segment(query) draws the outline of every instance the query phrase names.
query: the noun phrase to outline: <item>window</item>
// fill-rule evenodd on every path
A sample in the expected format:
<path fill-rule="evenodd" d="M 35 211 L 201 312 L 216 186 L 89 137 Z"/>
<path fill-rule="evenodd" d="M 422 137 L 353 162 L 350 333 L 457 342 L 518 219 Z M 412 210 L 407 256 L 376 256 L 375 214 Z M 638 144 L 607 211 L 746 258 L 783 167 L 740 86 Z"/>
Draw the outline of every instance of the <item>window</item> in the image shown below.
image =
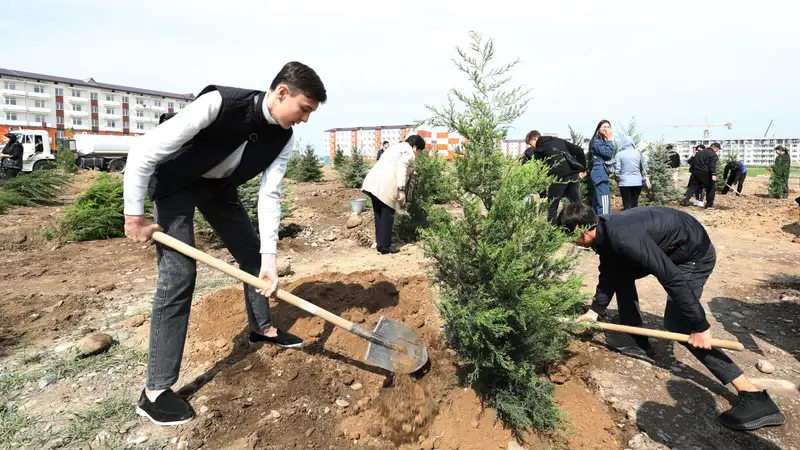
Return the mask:
<path fill-rule="evenodd" d="M 73 104 L 72 106 L 72 110 L 75 111 L 82 111 L 82 106 L 78 104 Z"/>
<path fill-rule="evenodd" d="M 144 115 L 143 111 L 139 110 L 136 111 L 137 117 L 144 117 Z"/>
<path fill-rule="evenodd" d="M 92 119 L 92 126 L 96 127 L 99 126 L 99 120 L 97 119 Z"/>
<path fill-rule="evenodd" d="M 61 88 L 56 88 L 55 91 L 56 95 L 59 96 L 63 96 L 63 89 Z"/>
<path fill-rule="evenodd" d="M 183 109 L 185 105 L 182 103 L 179 104 L 179 109 Z"/>
<path fill-rule="evenodd" d="M 125 103 L 129 103 L 129 97 L 125 96 L 122 97 L 122 102 Z"/>
<path fill-rule="evenodd" d="M 36 115 L 35 118 L 35 122 L 40 124 L 45 122 L 45 116 L 41 115 Z"/>
<path fill-rule="evenodd" d="M 159 117 L 159 113 L 154 113 L 153 115 L 155 119 L 158 119 Z"/>
<path fill-rule="evenodd" d="M 98 107 L 96 105 L 92 105 L 91 108 L 91 112 L 93 113 L 97 113 L 98 111 Z"/>
<path fill-rule="evenodd" d="M 144 100 L 145 99 L 140 98 L 136 98 L 136 104 L 141 105 L 145 105 Z"/>
<path fill-rule="evenodd" d="M 115 121 L 107 121 L 107 127 L 111 128 L 115 128 L 116 126 Z"/>
<path fill-rule="evenodd" d="M 90 93 L 90 98 L 93 100 L 97 100 L 98 98 L 98 94 L 96 93 Z"/>
<path fill-rule="evenodd" d="M 168 108 L 174 108 L 174 102 L 168 102 Z"/>
<path fill-rule="evenodd" d="M 38 108 L 45 108 L 45 102 L 43 101 L 35 101 L 35 107 Z"/>
<path fill-rule="evenodd" d="M 129 110 L 127 109 L 123 109 L 122 112 L 123 116 L 128 116 L 129 114 Z"/>
<path fill-rule="evenodd" d="M 56 123 L 59 124 L 64 124 L 64 117 L 62 116 L 57 116 L 56 119 Z"/>
<path fill-rule="evenodd" d="M 82 125 L 82 119 L 80 118 L 73 118 L 73 125 Z"/>
<path fill-rule="evenodd" d="M 81 94 L 79 90 L 72 89 L 72 96 L 75 97 L 79 98 L 81 97 L 80 93 Z"/>
<path fill-rule="evenodd" d="M 56 136 L 57 138 L 62 139 L 63 139 L 65 135 L 64 130 L 60 130 L 62 129 L 58 130 L 57 129 Z"/>
<path fill-rule="evenodd" d="M 128 129 L 130 128 L 129 124 L 130 123 L 126 121 L 124 122 L 123 123 L 123 127 L 124 129 Z"/>
<path fill-rule="evenodd" d="M 10 97 L 6 97 L 5 100 L 5 104 L 10 105 L 16 105 L 17 103 L 16 98 Z"/>
<path fill-rule="evenodd" d="M 15 113 L 7 113 L 6 116 L 6 120 L 11 121 L 16 121 L 17 119 L 17 114 Z"/>
<path fill-rule="evenodd" d="M 114 101 L 114 96 L 109 94 L 107 94 L 106 97 L 106 101 Z"/>
<path fill-rule="evenodd" d="M 144 124 L 142 123 L 137 123 L 137 129 L 139 130 L 143 130 L 144 128 Z"/>
<path fill-rule="evenodd" d="M 11 90 L 16 90 L 16 84 L 13 82 L 4 82 L 4 89 Z M 15 118 L 14 120 L 16 120 Z"/>
<path fill-rule="evenodd" d="M 35 85 L 34 88 L 34 93 L 45 93 L 44 87 L 39 85 Z"/>
<path fill-rule="evenodd" d="M 154 101 L 154 106 L 160 107 L 161 105 L 161 101 Z"/>
<path fill-rule="evenodd" d="M 106 114 L 112 115 L 115 114 L 115 109 L 113 108 L 106 108 Z"/>

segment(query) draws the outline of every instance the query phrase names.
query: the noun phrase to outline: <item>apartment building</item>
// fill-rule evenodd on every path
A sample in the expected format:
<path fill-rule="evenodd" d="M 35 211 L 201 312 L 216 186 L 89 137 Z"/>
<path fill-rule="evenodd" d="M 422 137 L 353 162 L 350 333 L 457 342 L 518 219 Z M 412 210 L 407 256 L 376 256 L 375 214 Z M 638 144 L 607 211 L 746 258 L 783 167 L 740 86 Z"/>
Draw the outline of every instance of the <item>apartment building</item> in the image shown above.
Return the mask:
<path fill-rule="evenodd" d="M 789 137 L 775 138 L 757 137 L 759 138 L 743 138 L 716 140 L 712 139 L 683 139 L 677 141 L 676 149 L 684 162 L 691 156 L 692 149 L 701 143 L 707 147 L 712 143 L 717 142 L 721 144 L 720 158 L 724 158 L 729 155 L 736 154 L 747 166 L 769 166 L 774 162 L 776 155 L 774 150 L 776 146 L 781 145 L 788 149 L 793 163 L 800 162 L 800 137 L 795 138 Z"/>
<path fill-rule="evenodd" d="M 98 82 L 91 78 L 83 80 L 0 68 L 0 134 L 5 134 L 9 129 L 24 128 L 49 130 L 52 142 L 57 138 L 70 138 L 75 133 L 130 135 L 142 134 L 155 127 L 162 113 L 180 110 L 195 98 L 193 94 L 179 94 Z"/>

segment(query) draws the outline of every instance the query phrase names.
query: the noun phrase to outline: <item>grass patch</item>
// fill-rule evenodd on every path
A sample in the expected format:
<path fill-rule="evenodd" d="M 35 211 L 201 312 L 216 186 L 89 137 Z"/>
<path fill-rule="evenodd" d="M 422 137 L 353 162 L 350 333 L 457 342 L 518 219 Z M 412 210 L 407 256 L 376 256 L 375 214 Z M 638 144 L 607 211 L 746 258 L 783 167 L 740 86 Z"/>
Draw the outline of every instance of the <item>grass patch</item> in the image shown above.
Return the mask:
<path fill-rule="evenodd" d="M 57 437 L 62 440 L 62 444 L 66 445 L 75 442 L 84 442 L 91 441 L 100 430 L 105 430 L 113 435 L 119 433 L 111 433 L 119 429 L 122 424 L 136 418 L 130 395 L 125 395 L 106 399 L 101 404 L 85 411 L 71 413 L 75 416 L 70 419 L 70 426 L 58 433 Z"/>
<path fill-rule="evenodd" d="M 35 419 L 19 413 L 8 408 L 4 404 L 0 404 L 0 448 L 12 448 L 4 446 L 10 446 L 18 432 L 25 429 L 33 426 L 37 423 Z"/>
<path fill-rule="evenodd" d="M 6 214 L 13 206 L 40 206 L 54 203 L 65 187 L 69 186 L 72 176 L 59 170 L 42 170 L 10 179 L 0 179 L 0 214 Z"/>

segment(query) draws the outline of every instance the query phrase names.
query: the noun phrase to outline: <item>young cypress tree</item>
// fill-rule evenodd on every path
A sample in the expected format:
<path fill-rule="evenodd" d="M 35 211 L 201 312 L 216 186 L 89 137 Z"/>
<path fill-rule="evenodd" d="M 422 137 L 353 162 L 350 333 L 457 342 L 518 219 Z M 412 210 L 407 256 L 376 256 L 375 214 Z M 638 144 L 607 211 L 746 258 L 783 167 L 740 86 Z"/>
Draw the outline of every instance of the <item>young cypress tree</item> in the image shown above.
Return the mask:
<path fill-rule="evenodd" d="M 343 163 L 345 162 L 345 156 L 343 152 L 340 148 L 337 147 L 333 160 L 333 167 L 334 169 L 339 170 L 343 167 Z"/>
<path fill-rule="evenodd" d="M 646 205 L 664 206 L 679 198 L 680 193 L 674 183 L 673 173 L 679 169 L 674 169 L 669 166 L 669 152 L 663 142 L 654 143 L 650 142 L 643 155 L 647 160 L 647 175 L 649 186 L 645 193 Z"/>
<path fill-rule="evenodd" d="M 345 160 L 342 164 L 342 168 L 340 172 L 340 178 L 343 184 L 347 188 L 352 188 L 356 189 L 361 187 L 368 171 L 368 168 L 362 152 L 357 147 L 353 147 L 351 151 L 351 155 L 345 158 Z"/>
<path fill-rule="evenodd" d="M 553 385 L 541 376 L 546 365 L 561 356 L 571 338 L 565 325 L 559 318 L 572 314 L 583 301 L 580 278 L 569 274 L 575 263 L 575 252 L 556 255 L 568 238 L 547 220 L 546 211 L 537 201 L 525 201 L 531 192 L 541 192 L 554 180 L 547 175 L 547 167 L 536 160 L 521 166 L 499 152 L 498 141 L 504 137 L 512 122 L 522 114 L 528 101 L 528 91 L 520 87 L 507 88 L 510 78 L 508 73 L 518 62 L 494 66 L 494 43 L 473 32 L 468 50 L 459 49 L 458 69 L 468 75 L 474 91 L 465 93 L 452 89 L 445 108 L 428 107 L 433 117 L 427 122 L 459 133 L 468 140 L 456 157 L 458 203 L 463 211 L 463 218 L 438 222 L 421 231 L 423 248 L 432 262 L 433 278 L 441 290 L 440 312 L 445 323 L 445 336 L 466 371 L 466 379 L 506 425 L 519 432 L 528 427 L 551 429 L 560 423 L 561 414 L 552 398 Z"/>
<path fill-rule="evenodd" d="M 768 187 L 768 192 L 771 197 L 776 198 L 784 198 L 788 197 L 788 192 L 786 192 L 786 188 L 790 171 L 790 159 L 785 155 L 778 155 L 771 167 L 772 173 Z"/>

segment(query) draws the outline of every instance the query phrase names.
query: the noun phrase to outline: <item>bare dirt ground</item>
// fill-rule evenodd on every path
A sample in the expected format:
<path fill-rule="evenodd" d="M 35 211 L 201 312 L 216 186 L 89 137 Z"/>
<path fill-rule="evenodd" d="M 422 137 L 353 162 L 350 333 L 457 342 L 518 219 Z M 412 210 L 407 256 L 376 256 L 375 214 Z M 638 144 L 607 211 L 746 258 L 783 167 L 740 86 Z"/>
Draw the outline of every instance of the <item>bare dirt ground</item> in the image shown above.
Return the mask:
<path fill-rule="evenodd" d="M 0 449 L 33 448 L 381 449 L 400 448 L 484 449 L 515 448 L 512 436 L 480 402 L 473 391 L 458 384 L 453 355 L 442 342 L 435 290 L 429 287 L 425 258 L 416 245 L 404 245 L 399 255 L 380 255 L 371 247 L 374 232 L 369 212 L 362 214 L 363 224 L 347 229 L 350 199 L 360 197 L 359 191 L 342 189 L 327 171 L 328 180 L 320 183 L 286 183 L 293 205 L 292 236 L 280 239 L 279 260 L 292 266 L 281 282 L 286 290 L 369 328 L 383 315 L 400 320 L 417 330 L 430 346 L 432 365 L 421 378 L 395 377 L 362 361 L 367 343 L 287 304 L 272 303 L 276 323 L 307 339 L 302 352 L 248 346 L 241 284 L 201 265 L 179 385 L 198 413 L 196 420 L 179 427 L 157 427 L 137 417 L 132 409 L 144 383 L 150 307 L 156 276 L 155 251 L 151 245 L 136 245 L 121 239 L 59 245 L 47 237 L 65 205 L 15 209 L 0 220 Z M 767 191 L 764 177 L 748 179 L 744 197 L 720 196 L 715 212 L 686 207 L 707 226 L 718 252 L 717 269 L 707 285 L 703 300 L 715 337 L 742 341 L 747 350 L 728 353 L 758 384 L 768 388 L 788 418 L 785 426 L 751 433 L 734 433 L 715 423 L 716 414 L 728 408 L 734 392 L 717 384 L 683 347 L 659 340 L 657 361 L 611 351 L 608 346 L 623 346 L 627 337 L 610 333 L 584 337 L 573 344 L 570 357 L 551 376 L 558 383 L 556 398 L 568 415 L 567 426 L 554 435 L 527 435 L 523 448 L 617 449 L 672 448 L 800 448 L 800 268 L 800 245 L 791 242 L 800 232 L 800 209 L 790 200 L 775 200 L 753 195 Z M 666 294 L 653 278 L 638 282 L 646 326 L 659 329 Z M 76 359 L 78 342 L 93 330 L 108 333 L 117 342 L 106 354 Z M 597 257 L 584 251 L 579 267 L 588 294 L 595 288 Z M 82 173 L 64 199 L 65 203 L 92 183 L 94 173 Z M 763 358 L 775 365 L 774 373 L 761 373 L 754 365 Z M 232 262 L 226 250 L 203 248 L 216 256 Z"/>

